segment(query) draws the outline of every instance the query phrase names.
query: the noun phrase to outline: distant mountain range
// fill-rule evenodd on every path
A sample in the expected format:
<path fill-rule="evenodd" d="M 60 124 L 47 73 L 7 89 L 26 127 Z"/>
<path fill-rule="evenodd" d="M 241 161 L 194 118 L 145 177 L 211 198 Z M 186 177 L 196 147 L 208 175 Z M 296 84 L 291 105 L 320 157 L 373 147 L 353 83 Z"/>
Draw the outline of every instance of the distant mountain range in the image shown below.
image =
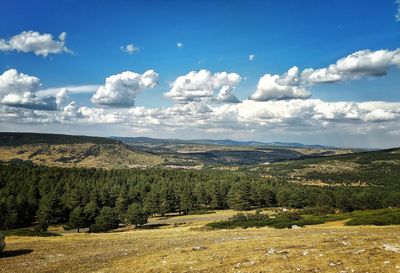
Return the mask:
<path fill-rule="evenodd" d="M 142 144 L 146 143 L 157 144 L 164 144 L 168 143 L 173 144 L 200 144 L 211 145 L 234 146 L 246 146 L 257 147 L 255 146 L 264 147 L 277 147 L 300 148 L 327 149 L 338 149 L 332 146 L 316 145 L 308 145 L 300 143 L 292 142 L 269 142 L 247 141 L 238 141 L 227 139 L 220 140 L 208 139 L 195 139 L 191 140 L 171 139 L 161 139 L 145 137 L 122 137 L 112 136 L 109 138 L 116 140 L 129 144 Z"/>

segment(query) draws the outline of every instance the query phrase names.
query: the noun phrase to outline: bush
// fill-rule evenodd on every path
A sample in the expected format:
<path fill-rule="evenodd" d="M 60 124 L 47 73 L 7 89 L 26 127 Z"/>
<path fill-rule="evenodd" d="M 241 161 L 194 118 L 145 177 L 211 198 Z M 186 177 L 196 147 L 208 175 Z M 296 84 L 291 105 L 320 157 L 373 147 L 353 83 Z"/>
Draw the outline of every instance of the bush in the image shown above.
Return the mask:
<path fill-rule="evenodd" d="M 328 206 L 317 206 L 315 207 L 308 207 L 303 209 L 302 212 L 304 214 L 321 215 L 331 214 L 335 213 L 335 211 L 332 207 Z"/>
<path fill-rule="evenodd" d="M 354 218 L 346 222 L 345 225 L 351 226 L 364 225 L 375 225 L 379 226 L 390 225 L 400 224 L 400 210 L 382 210 L 384 211 L 374 212 L 369 214 L 365 214 L 357 216 Z"/>

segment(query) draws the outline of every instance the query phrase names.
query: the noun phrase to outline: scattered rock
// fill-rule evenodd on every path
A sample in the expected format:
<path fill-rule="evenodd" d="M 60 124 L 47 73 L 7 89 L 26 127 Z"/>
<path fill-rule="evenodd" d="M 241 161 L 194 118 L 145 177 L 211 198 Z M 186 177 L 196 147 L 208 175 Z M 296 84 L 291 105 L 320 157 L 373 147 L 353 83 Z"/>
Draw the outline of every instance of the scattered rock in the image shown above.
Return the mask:
<path fill-rule="evenodd" d="M 393 245 L 389 244 L 385 244 L 383 245 L 384 249 L 384 250 L 389 251 L 395 252 L 396 253 L 400 253 L 400 247 Z"/>
<path fill-rule="evenodd" d="M 351 242 L 342 241 L 341 244 L 345 246 L 350 246 L 351 244 Z"/>
<path fill-rule="evenodd" d="M 291 228 L 294 229 L 301 229 L 301 227 L 296 225 L 292 225 Z"/>
<path fill-rule="evenodd" d="M 274 248 L 270 248 L 267 252 L 267 255 L 273 255 L 275 253 L 275 249 Z"/>
<path fill-rule="evenodd" d="M 284 250 L 282 251 L 276 251 L 277 255 L 278 254 L 286 255 L 290 253 L 289 252 Z"/>
<path fill-rule="evenodd" d="M 236 269 L 240 268 L 241 264 L 242 263 L 237 263 L 234 267 L 234 269 Z"/>
<path fill-rule="evenodd" d="M 353 252 L 355 253 L 353 254 L 357 255 L 362 253 L 366 251 L 365 249 L 361 249 Z"/>
<path fill-rule="evenodd" d="M 309 254 L 308 250 L 304 250 L 306 251 L 303 251 L 302 255 L 303 253 L 303 256 L 307 256 Z"/>
<path fill-rule="evenodd" d="M 199 245 L 201 246 L 196 246 L 192 247 L 192 251 L 193 249 L 195 251 L 209 249 L 207 248 L 209 247 L 205 246 Z"/>

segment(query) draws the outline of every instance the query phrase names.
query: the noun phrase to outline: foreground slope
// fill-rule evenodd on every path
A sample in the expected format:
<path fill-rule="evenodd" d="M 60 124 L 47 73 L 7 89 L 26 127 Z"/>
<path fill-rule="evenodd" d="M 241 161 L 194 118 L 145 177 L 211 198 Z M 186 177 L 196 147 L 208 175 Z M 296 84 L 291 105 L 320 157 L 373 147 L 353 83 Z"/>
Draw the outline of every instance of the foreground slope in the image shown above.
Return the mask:
<path fill-rule="evenodd" d="M 28 267 L 30 272 L 197 272 L 344 272 L 394 272 L 398 272 L 400 265 L 399 240 L 400 226 L 375 227 L 371 226 L 345 227 L 338 223 L 330 223 L 329 225 L 313 226 L 300 229 L 289 229 L 277 230 L 268 228 L 203 231 L 200 226 L 190 225 L 150 230 L 139 230 L 101 234 L 92 234 L 76 233 L 53 237 L 17 237 L 11 236 L 7 238 L 7 248 L 0 258 L 0 272 L 26 272 Z"/>

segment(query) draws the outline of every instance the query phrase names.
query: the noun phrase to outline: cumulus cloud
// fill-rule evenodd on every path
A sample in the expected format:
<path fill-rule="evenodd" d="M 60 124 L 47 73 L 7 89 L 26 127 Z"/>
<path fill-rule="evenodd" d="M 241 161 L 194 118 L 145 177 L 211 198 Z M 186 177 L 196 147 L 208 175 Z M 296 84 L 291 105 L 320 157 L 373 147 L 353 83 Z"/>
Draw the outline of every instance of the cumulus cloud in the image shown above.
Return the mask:
<path fill-rule="evenodd" d="M 309 83 L 330 83 L 347 80 L 357 79 L 366 76 L 372 76 L 377 77 L 386 75 L 390 67 L 395 66 L 400 67 L 400 48 L 392 51 L 383 49 L 378 51 L 364 50 L 358 51 L 338 60 L 335 64 L 331 64 L 327 68 L 315 69 L 309 68 L 304 70 L 301 76 L 303 80 Z"/>
<path fill-rule="evenodd" d="M 185 45 L 181 42 L 179 42 L 175 45 L 179 48 L 181 48 Z"/>
<path fill-rule="evenodd" d="M 28 92 L 34 92 L 38 90 L 40 86 L 40 79 L 36 77 L 27 75 L 22 73 L 18 73 L 17 69 L 9 69 L 3 73 L 0 77 L 0 95 L 5 95 L 10 93 L 21 94 Z"/>
<path fill-rule="evenodd" d="M 62 32 L 56 40 L 51 34 L 42 34 L 38 32 L 32 31 L 24 31 L 19 34 L 12 37 L 8 40 L 4 39 L 0 39 L 0 51 L 14 51 L 27 53 L 32 52 L 36 55 L 45 57 L 51 54 L 59 54 L 65 52 L 72 52 L 66 47 L 65 42 L 67 36 L 66 32 Z"/>
<path fill-rule="evenodd" d="M 332 64 L 327 67 L 318 69 L 309 68 L 305 69 L 300 73 L 300 69 L 295 66 L 282 76 L 267 74 L 260 78 L 256 91 L 249 98 L 257 101 L 278 100 L 293 99 L 299 98 L 304 99 L 311 96 L 310 87 L 315 84 L 332 83 L 348 80 L 353 80 L 368 76 L 374 77 L 378 77 L 386 75 L 391 67 L 396 67 L 400 68 L 400 48 L 392 51 L 383 49 L 378 51 L 364 50 L 358 51 L 338 60 L 335 64 Z"/>
<path fill-rule="evenodd" d="M 197 72 L 192 71 L 185 75 L 179 77 L 171 84 L 171 88 L 169 92 L 165 93 L 166 97 L 178 102 L 200 101 L 206 99 L 212 99 L 215 92 L 219 92 L 215 100 L 222 102 L 238 102 L 238 99 L 234 96 L 233 92 L 236 86 L 240 83 L 241 79 L 240 75 L 236 73 L 219 72 L 213 74 L 207 70 L 203 69 Z"/>
<path fill-rule="evenodd" d="M 56 107 L 56 103 L 54 98 L 38 98 L 34 93 L 40 86 L 40 82 L 39 78 L 21 73 L 14 69 L 11 69 L 4 72 L 0 77 L 0 103 L 6 105 L 17 107 L 21 107 L 35 109 L 41 109 L 54 110 Z"/>
<path fill-rule="evenodd" d="M 17 107 L 22 107 L 31 109 L 46 110 L 56 110 L 57 108 L 57 103 L 54 97 L 47 97 L 41 98 L 37 97 L 34 93 L 28 92 L 26 92 L 22 94 L 8 94 L 2 98 L 1 103 L 5 105 Z"/>
<path fill-rule="evenodd" d="M 249 55 L 248 59 L 250 60 L 248 61 L 252 61 L 255 60 L 255 56 L 256 55 L 252 54 L 250 55 Z"/>
<path fill-rule="evenodd" d="M 119 74 L 113 75 L 107 78 L 105 85 L 99 87 L 95 94 L 92 97 L 92 102 L 97 104 L 115 107 L 129 107 L 134 106 L 136 97 L 138 94 L 146 88 L 153 88 L 157 84 L 158 80 L 158 74 L 153 70 L 149 70 L 142 74 L 139 74 L 134 72 L 128 71 L 123 72 Z"/>
<path fill-rule="evenodd" d="M 290 69 L 283 76 L 267 74 L 260 78 L 255 93 L 250 96 L 250 99 L 258 101 L 279 100 L 292 99 L 299 98 L 303 99 L 311 96 L 311 93 L 304 87 L 300 85 L 299 72 L 299 68 L 295 66 Z"/>
<path fill-rule="evenodd" d="M 0 75 L 0 104 L 16 107 L 40 110 L 56 110 L 64 101 L 67 96 L 68 92 L 67 90 L 63 89 L 53 96 L 42 96 L 38 95 L 38 91 L 41 85 L 39 78 L 21 73 L 20 73 L 15 69 L 10 69 Z"/>
<path fill-rule="evenodd" d="M 132 44 L 127 44 L 129 45 L 123 46 L 120 47 L 121 51 L 126 52 L 124 53 L 132 54 L 138 51 L 139 51 L 139 47 L 137 47 Z"/>

